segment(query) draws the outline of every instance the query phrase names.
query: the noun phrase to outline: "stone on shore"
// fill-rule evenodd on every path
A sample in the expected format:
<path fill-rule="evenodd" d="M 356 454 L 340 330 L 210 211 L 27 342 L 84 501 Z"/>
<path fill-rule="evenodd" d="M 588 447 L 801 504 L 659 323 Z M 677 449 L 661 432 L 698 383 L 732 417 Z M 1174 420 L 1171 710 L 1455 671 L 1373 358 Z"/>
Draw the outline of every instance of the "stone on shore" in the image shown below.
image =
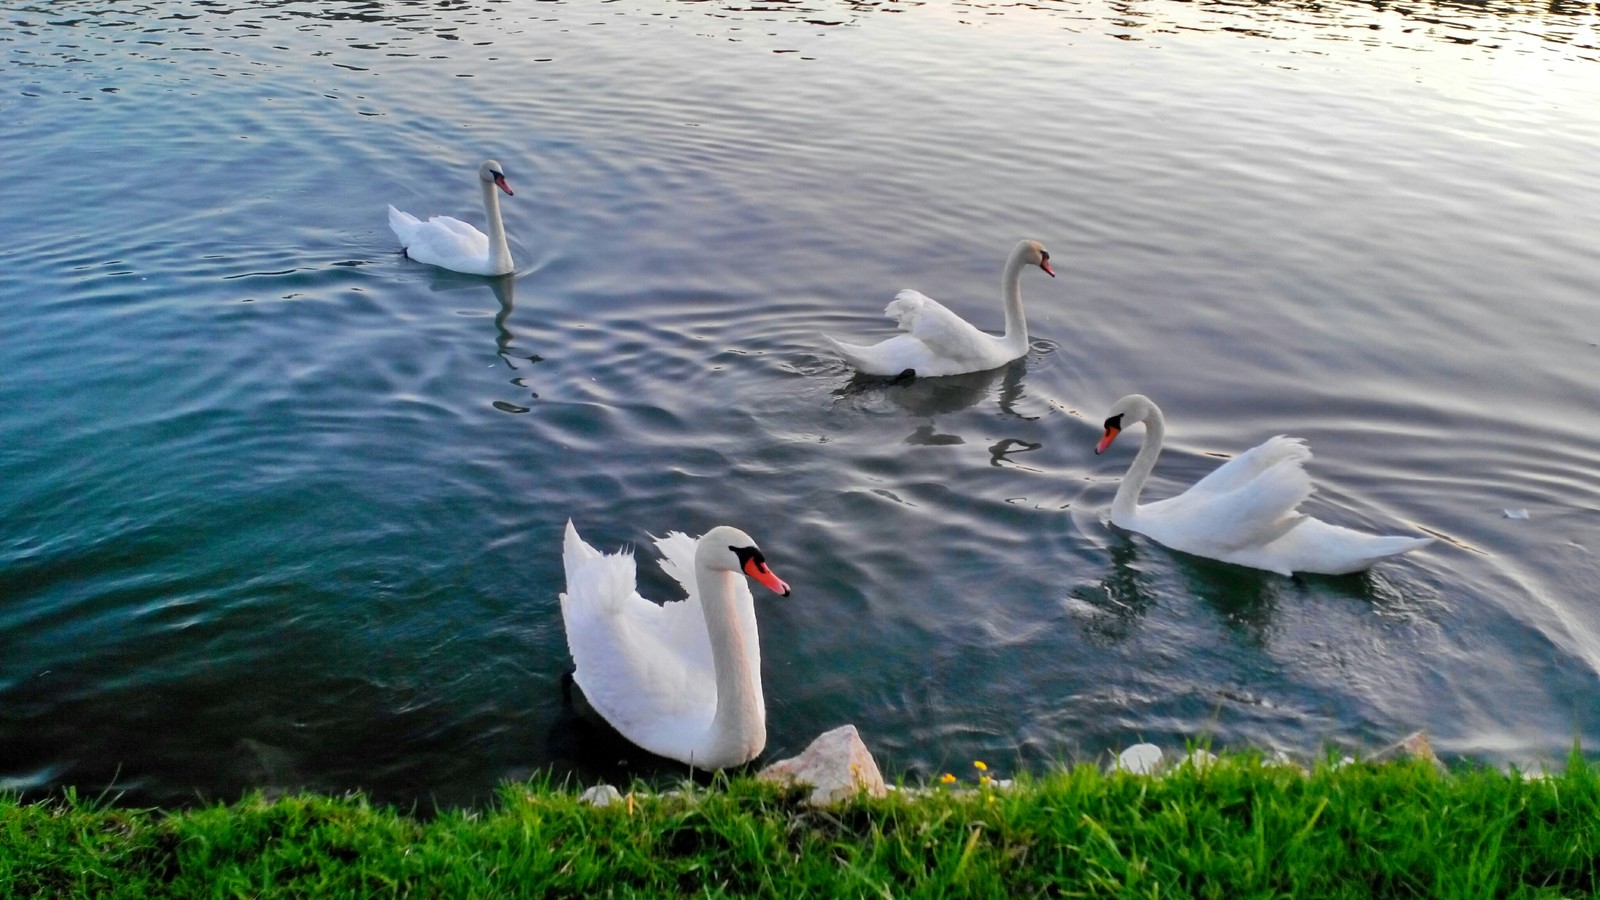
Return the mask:
<path fill-rule="evenodd" d="M 1446 767 L 1435 754 L 1424 730 L 1418 730 L 1396 743 L 1378 751 L 1368 758 L 1369 762 L 1377 763 L 1407 757 L 1423 760 L 1432 763 L 1435 768 L 1442 772 L 1446 771 Z"/>
<path fill-rule="evenodd" d="M 599 808 L 603 808 L 621 800 L 622 796 L 616 788 L 608 784 L 600 784 L 589 788 L 580 795 L 579 801 Z"/>
<path fill-rule="evenodd" d="M 1163 753 L 1159 747 L 1150 743 L 1140 743 L 1128 747 L 1119 754 L 1114 768 L 1133 774 L 1148 775 L 1154 774 L 1162 767 Z"/>
<path fill-rule="evenodd" d="M 873 797 L 885 796 L 887 791 L 878 765 L 861 740 L 854 725 L 845 725 L 821 734 L 798 756 L 770 764 L 757 774 L 758 779 L 792 785 L 809 785 L 813 790 L 806 802 L 813 806 L 823 806 L 852 798 L 862 791 Z"/>

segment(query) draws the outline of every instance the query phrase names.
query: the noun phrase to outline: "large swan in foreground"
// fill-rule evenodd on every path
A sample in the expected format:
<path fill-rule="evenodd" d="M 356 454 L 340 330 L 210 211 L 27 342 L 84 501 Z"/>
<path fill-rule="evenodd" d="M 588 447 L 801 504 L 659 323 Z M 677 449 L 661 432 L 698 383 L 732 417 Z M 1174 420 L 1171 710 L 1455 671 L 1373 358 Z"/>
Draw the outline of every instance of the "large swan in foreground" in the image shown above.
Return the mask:
<path fill-rule="evenodd" d="M 708 770 L 739 765 L 757 756 L 766 745 L 765 711 L 760 672 L 760 650 L 752 597 L 744 575 L 787 597 L 790 588 L 769 569 L 762 553 L 746 533 L 728 526 L 715 527 L 697 541 L 677 531 L 655 542 L 662 555 L 660 566 L 686 590 L 686 600 L 659 605 L 643 598 L 635 589 L 636 566 L 630 552 L 603 555 L 583 541 L 569 520 L 562 552 L 568 590 L 559 597 L 569 646 L 576 667 L 573 676 L 592 707 L 622 735 L 650 752 Z"/>
<path fill-rule="evenodd" d="M 909 373 L 923 377 L 954 375 L 996 368 L 1025 355 L 1030 347 L 1021 298 L 1020 275 L 1024 265 L 1036 265 L 1054 278 L 1049 254 L 1037 241 L 1023 240 L 1016 245 L 1006 263 L 1002 278 L 1002 297 L 1005 309 L 1005 333 L 997 337 L 979 330 L 939 303 L 915 290 L 901 290 L 885 310 L 885 315 L 896 320 L 904 333 L 870 347 L 844 343 L 827 334 L 822 336 L 847 363 L 865 374 L 895 376 Z"/>
<path fill-rule="evenodd" d="M 1122 397 L 1112 406 L 1095 453 L 1104 453 L 1122 430 L 1143 421 L 1146 438 L 1114 497 L 1110 520 L 1117 526 L 1143 534 L 1175 550 L 1286 575 L 1298 572 L 1341 574 L 1363 571 L 1383 558 L 1398 555 L 1432 543 L 1430 538 L 1371 535 L 1323 522 L 1296 510 L 1314 489 L 1303 465 L 1312 455 L 1302 440 L 1278 435 L 1232 459 L 1175 497 L 1140 505 L 1137 499 L 1161 452 L 1165 420 L 1156 404 L 1141 394 Z"/>
<path fill-rule="evenodd" d="M 406 254 L 417 261 L 468 274 L 483 275 L 502 275 L 513 271 L 514 265 L 507 242 L 496 189 L 503 190 L 508 196 L 513 195 L 499 163 L 489 159 L 481 164 L 478 173 L 489 231 L 487 236 L 470 224 L 448 216 L 435 216 L 423 221 L 390 205 L 388 209 L 389 224 L 401 242 Z"/>

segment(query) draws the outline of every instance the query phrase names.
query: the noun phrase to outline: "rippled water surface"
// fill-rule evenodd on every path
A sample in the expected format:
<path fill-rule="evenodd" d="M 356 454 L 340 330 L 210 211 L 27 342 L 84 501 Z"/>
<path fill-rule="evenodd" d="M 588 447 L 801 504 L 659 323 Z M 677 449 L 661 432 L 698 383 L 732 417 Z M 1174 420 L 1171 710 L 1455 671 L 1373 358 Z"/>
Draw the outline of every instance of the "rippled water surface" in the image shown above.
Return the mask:
<path fill-rule="evenodd" d="M 1002 773 L 1091 758 L 1141 739 L 1312 753 L 1327 745 L 1370 748 L 1422 727 L 1448 757 L 1533 766 L 1600 744 L 1600 168 L 1600 45 L 1595 4 L 1133 2 L 945 3 L 240 3 L 156 2 L 6 5 L 0 44 L 0 787 L 118 789 L 131 802 L 181 803 L 259 788 L 363 789 L 388 802 L 483 803 L 498 782 L 546 769 L 587 779 L 681 774 L 675 766 L 631 751 L 563 706 L 560 535 L 569 516 L 597 547 L 637 546 L 645 594 L 672 597 L 648 536 L 730 523 L 754 533 L 795 596 L 758 598 L 770 731 L 766 760 L 794 753 L 825 728 L 854 721 L 890 775 L 921 779 L 983 759 Z M 1095 457 L 1104 410 L 1135 390 L 1165 407 L 1170 439 L 1147 496 L 1172 494 L 1229 456 L 1280 432 L 1311 442 L 1315 514 L 1355 528 L 1436 535 L 1434 546 L 1358 577 L 1286 579 L 1187 557 L 1106 525 L 1105 514 L 1140 432 Z M 994 373 L 898 384 L 852 378 L 818 336 L 887 337 L 882 307 L 900 287 L 919 287 L 984 327 L 999 330 L 998 270 L 1019 237 L 1044 241 L 1060 276 L 1023 275 L 1034 351 Z M 519 269 L 503 280 L 454 275 L 404 259 L 385 222 L 385 205 L 482 221 L 472 169 L 494 156 L 517 192 L 502 203 Z"/>

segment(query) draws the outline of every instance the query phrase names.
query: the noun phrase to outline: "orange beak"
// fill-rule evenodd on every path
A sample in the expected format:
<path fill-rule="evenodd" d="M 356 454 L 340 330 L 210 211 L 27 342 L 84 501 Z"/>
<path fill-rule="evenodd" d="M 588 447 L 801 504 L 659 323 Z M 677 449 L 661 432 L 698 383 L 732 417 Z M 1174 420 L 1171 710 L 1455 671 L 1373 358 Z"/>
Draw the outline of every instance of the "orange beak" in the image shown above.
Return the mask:
<path fill-rule="evenodd" d="M 753 558 L 744 563 L 743 570 L 745 574 L 775 592 L 786 597 L 790 595 L 790 587 L 780 579 L 763 563 L 759 563 Z"/>
<path fill-rule="evenodd" d="M 1103 453 L 1113 442 L 1121 430 L 1113 427 L 1107 427 L 1103 436 L 1097 445 L 1095 452 L 1097 455 Z"/>
<path fill-rule="evenodd" d="M 1040 262 L 1040 268 L 1052 277 L 1056 277 L 1056 274 L 1050 264 L 1049 260 L 1047 259 Z"/>
<path fill-rule="evenodd" d="M 509 196 L 515 196 L 512 190 L 509 186 L 505 178 L 502 174 L 496 174 L 493 179 L 495 184 Z"/>

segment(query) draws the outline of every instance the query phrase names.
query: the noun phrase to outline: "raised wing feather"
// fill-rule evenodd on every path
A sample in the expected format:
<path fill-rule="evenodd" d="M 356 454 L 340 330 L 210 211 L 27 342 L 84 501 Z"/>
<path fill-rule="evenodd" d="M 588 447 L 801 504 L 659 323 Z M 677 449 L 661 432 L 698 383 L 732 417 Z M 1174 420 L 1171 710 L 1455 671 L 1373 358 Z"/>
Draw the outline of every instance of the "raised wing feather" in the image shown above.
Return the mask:
<path fill-rule="evenodd" d="M 482 259 L 486 265 L 489 251 L 488 237 L 468 223 L 448 216 L 434 216 L 424 221 L 389 205 L 389 224 L 410 258 L 429 264 L 439 265 L 458 271 L 475 271 L 473 264 Z"/>
<path fill-rule="evenodd" d="M 1302 516 L 1296 509 L 1312 492 L 1311 479 L 1300 462 L 1305 456 L 1293 455 L 1280 458 L 1263 469 L 1252 465 L 1253 459 L 1200 491 L 1200 483 L 1176 497 L 1143 505 L 1137 510 L 1142 531 L 1161 542 L 1187 552 L 1221 558 L 1242 547 L 1265 544 L 1284 536 Z"/>
<path fill-rule="evenodd" d="M 1287 463 L 1303 467 L 1311 458 L 1311 452 L 1302 439 L 1278 435 L 1229 460 L 1199 480 L 1189 489 L 1189 493 L 1202 492 L 1227 492 L 1243 486 L 1274 466 Z"/>
<path fill-rule="evenodd" d="M 993 337 L 982 332 L 938 302 L 915 290 L 905 289 L 900 291 L 885 309 L 885 315 L 895 320 L 901 329 L 911 334 L 937 353 L 944 355 L 957 355 L 969 352 L 979 339 L 993 341 Z"/>

